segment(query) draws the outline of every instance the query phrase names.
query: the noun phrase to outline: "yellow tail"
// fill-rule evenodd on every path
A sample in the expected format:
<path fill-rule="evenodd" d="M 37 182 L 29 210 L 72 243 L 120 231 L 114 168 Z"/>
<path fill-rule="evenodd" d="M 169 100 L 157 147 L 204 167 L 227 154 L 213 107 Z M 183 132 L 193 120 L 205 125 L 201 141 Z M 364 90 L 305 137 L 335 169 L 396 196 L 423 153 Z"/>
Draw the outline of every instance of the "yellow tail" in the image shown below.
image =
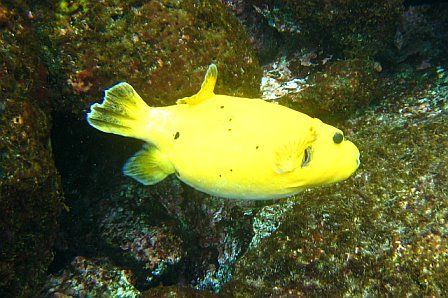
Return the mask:
<path fill-rule="evenodd" d="M 141 139 L 145 139 L 147 123 L 149 119 L 150 108 L 135 91 L 129 83 L 122 82 L 106 90 L 102 104 L 97 103 L 91 106 L 91 110 L 87 115 L 87 120 L 90 125 L 103 132 Z"/>

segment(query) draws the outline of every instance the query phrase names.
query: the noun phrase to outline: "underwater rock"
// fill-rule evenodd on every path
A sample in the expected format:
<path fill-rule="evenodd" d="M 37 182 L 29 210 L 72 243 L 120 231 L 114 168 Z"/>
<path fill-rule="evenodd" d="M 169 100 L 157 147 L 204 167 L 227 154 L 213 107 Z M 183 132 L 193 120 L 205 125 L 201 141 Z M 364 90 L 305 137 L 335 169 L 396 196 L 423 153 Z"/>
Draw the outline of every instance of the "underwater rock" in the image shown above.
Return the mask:
<path fill-rule="evenodd" d="M 356 112 L 365 108 L 371 103 L 380 100 L 384 92 L 383 88 L 383 84 L 375 70 L 374 62 L 369 60 L 353 59 L 351 60 L 341 60 L 328 63 L 324 65 L 322 71 L 315 71 L 307 78 L 305 87 L 300 92 L 290 93 L 278 100 L 283 104 L 320 119 L 323 121 L 331 121 L 335 119 L 348 118 Z"/>
<path fill-rule="evenodd" d="M 96 216 L 99 221 L 99 237 L 105 242 L 99 247 L 101 251 L 116 262 L 119 261 L 124 267 L 131 268 L 135 278 L 135 285 L 142 288 L 160 283 L 160 279 L 166 280 L 172 278 L 165 276 L 178 269 L 180 262 L 184 261 L 186 252 L 183 241 L 179 235 L 178 221 L 168 219 L 166 214 L 155 206 L 154 198 L 161 189 L 156 190 L 142 187 L 136 183 L 120 184 L 121 190 L 111 192 L 112 196 L 100 202 L 102 208 L 97 210 Z M 175 191 L 171 190 L 171 196 L 176 196 Z"/>
<path fill-rule="evenodd" d="M 30 297 L 36 293 L 42 285 L 46 276 L 46 269 L 53 259 L 52 249 L 59 225 L 59 216 L 64 207 L 62 198 L 59 175 L 54 165 L 50 141 L 51 119 L 49 105 L 52 98 L 47 91 L 47 72 L 40 59 L 41 49 L 34 29 L 31 23 L 32 18 L 26 5 L 2 1 L 0 7 L 0 136 L 0 297 Z"/>
<path fill-rule="evenodd" d="M 309 42 L 312 48 L 318 47 L 331 53 L 347 58 L 375 57 L 384 55 L 387 51 L 393 47 L 393 40 L 399 20 L 403 10 L 402 0 L 384 1 L 355 1 L 357 0 L 345 1 L 336 0 L 321 2 L 323 1 L 300 1 L 292 0 L 286 2 L 300 28 L 300 39 L 305 43 Z"/>
<path fill-rule="evenodd" d="M 131 140 L 125 141 L 115 136 L 102 137 L 69 114 L 82 116 L 90 103 L 100 100 L 103 90 L 118 81 L 129 81 L 150 105 L 173 104 L 176 99 L 197 93 L 206 68 L 213 61 L 218 65 L 221 78 L 216 90 L 226 94 L 253 96 L 259 95 L 260 66 L 241 26 L 219 1 L 121 1 L 111 0 L 99 3 L 82 1 L 57 1 L 54 17 L 44 15 L 40 18 L 42 34 L 48 34 L 53 50 L 52 76 L 57 78 L 62 95 L 59 100 L 58 113 L 53 132 L 57 165 L 61 172 L 64 189 L 70 211 L 63 219 L 67 223 L 63 228 L 64 241 L 58 242 L 57 260 L 52 266 L 52 272 L 60 270 L 74 255 L 105 256 L 119 263 L 121 268 L 131 269 L 135 275 L 134 284 L 139 290 L 162 283 L 167 285 L 181 282 L 200 284 L 206 270 L 230 277 L 228 268 L 249 242 L 236 241 L 241 226 L 250 229 L 250 222 L 242 214 L 243 220 L 216 224 L 216 228 L 210 226 L 222 212 L 231 213 L 232 207 L 218 208 L 213 212 L 207 210 L 210 204 L 203 197 L 193 204 L 190 193 L 186 193 L 174 178 L 150 188 L 122 178 L 121 168 L 125 160 L 138 150 L 139 143 Z M 221 249 L 221 243 L 228 243 L 228 247 Z M 210 279 L 214 273 L 208 273 Z"/>
<path fill-rule="evenodd" d="M 175 225 L 173 238 L 182 240 L 182 252 L 177 248 L 177 255 L 183 258 L 172 267 L 153 274 L 153 280 L 147 280 L 145 284 L 139 284 L 142 288 L 162 282 L 164 285 L 175 284 L 180 282 L 187 283 L 199 290 L 211 290 L 218 291 L 224 283 L 231 279 L 234 265 L 236 261 L 246 250 L 252 237 L 252 216 L 246 212 L 251 205 L 243 206 L 231 200 L 224 200 L 220 198 L 213 198 L 183 184 L 176 177 L 169 177 L 157 184 L 150 187 L 142 185 L 133 181 L 126 183 L 127 187 L 135 190 L 125 196 L 121 196 L 122 200 L 120 206 L 127 206 L 144 214 L 149 218 L 156 220 L 159 225 L 163 223 Z M 158 210 L 159 214 L 155 215 L 156 205 L 164 206 L 164 210 Z M 172 246 L 166 245 L 163 251 L 168 252 L 173 250 Z M 162 262 L 166 263 L 167 253 L 162 253 Z M 140 272 L 134 266 L 134 272 Z"/>
<path fill-rule="evenodd" d="M 64 268 L 73 256 L 80 255 L 92 257 L 102 256 L 114 261 L 120 268 L 132 271 L 134 277 L 133 284 L 140 291 L 156 285 L 189 284 L 199 289 L 218 289 L 223 283 L 231 278 L 232 268 L 236 260 L 247 248 L 251 238 L 251 217 L 244 214 L 245 210 L 221 199 L 212 198 L 184 185 L 176 177 L 169 177 L 154 186 L 145 186 L 122 175 L 121 168 L 126 159 L 139 149 L 140 143 L 136 141 L 125 142 L 118 136 L 101 134 L 76 119 L 55 118 L 57 124 L 61 121 L 70 126 L 68 130 L 60 126 L 53 132 L 54 150 L 57 154 L 56 161 L 61 173 L 67 204 L 71 211 L 63 216 L 63 242 L 58 244 L 56 255 L 57 262 L 52 265 L 52 272 L 56 272 Z"/>
<path fill-rule="evenodd" d="M 218 295 L 208 291 L 198 291 L 188 287 L 174 286 L 158 286 L 160 287 L 153 288 L 142 293 L 141 297 L 146 298 L 156 297 L 165 298 L 181 297 L 184 298 L 212 298 L 219 297 Z"/>
<path fill-rule="evenodd" d="M 352 0 L 348 1 L 334 0 L 329 1 L 311 0 L 290 0 L 286 1 L 268 0 L 255 0 L 247 1 L 242 5 L 236 0 L 223 0 L 223 2 L 228 3 L 244 12 L 248 7 L 252 7 L 258 15 L 262 17 L 269 26 L 278 33 L 277 39 L 282 47 L 283 54 L 291 53 L 291 49 L 303 48 L 312 49 L 318 52 L 322 51 L 340 58 L 349 59 L 354 58 L 379 57 L 384 55 L 394 47 L 394 37 L 399 20 L 403 10 L 403 0 L 384 1 L 360 1 Z"/>
<path fill-rule="evenodd" d="M 448 157 L 446 153 L 448 146 L 448 105 L 446 100 L 448 93 L 448 74 L 440 67 L 439 78 L 432 87 L 410 98 L 395 98 L 370 109 L 366 114 L 350 121 L 346 136 L 358 144 L 362 155 L 360 168 L 355 176 L 341 184 L 305 192 L 297 197 L 297 201 L 272 236 L 260 240 L 258 245 L 249 250 L 237 262 L 233 280 L 223 287 L 220 295 L 244 297 L 291 296 L 376 296 L 380 295 L 401 296 L 443 296 L 448 288 L 448 231 L 446 221 L 448 217 Z"/>
<path fill-rule="evenodd" d="M 175 284 L 181 281 L 188 283 L 198 290 L 217 290 L 232 277 L 233 266 L 237 259 L 248 247 L 252 234 L 251 216 L 245 215 L 245 209 L 229 200 L 212 198 L 184 185 L 174 177 L 170 177 L 155 185 L 150 187 L 131 181 L 122 184 L 121 191 L 101 203 L 101 213 L 107 210 L 111 211 L 102 215 L 103 219 L 100 224 L 100 236 L 110 247 L 121 248 L 115 253 L 103 249 L 113 260 L 119 260 L 126 267 L 133 271 L 137 288 L 144 289 L 161 283 L 165 285 Z M 129 256 L 137 262 L 126 260 Z"/>
<path fill-rule="evenodd" d="M 51 41 L 56 59 L 60 65 L 59 75 L 62 83 L 62 108 L 83 116 L 89 104 L 100 99 L 104 89 L 120 81 L 128 81 L 150 105 L 163 105 L 174 104 L 174 100 L 197 93 L 206 68 L 211 62 L 217 63 L 222 78 L 217 87 L 218 92 L 236 95 L 255 96 L 259 94 L 258 83 L 261 77 L 261 69 L 253 51 L 247 41 L 247 36 L 239 23 L 218 0 L 198 1 L 124 1 L 110 0 L 99 2 L 77 1 L 59 1 L 54 19 L 50 23 L 42 26 Z"/>
<path fill-rule="evenodd" d="M 78 256 L 71 263 L 70 267 L 65 270 L 60 274 L 51 276 L 45 287 L 44 297 L 119 297 L 128 298 L 141 297 L 140 293 L 132 284 L 133 277 L 130 271 L 123 270 L 113 265 L 108 261 L 103 259 L 89 259 L 84 257 Z"/>
<path fill-rule="evenodd" d="M 222 286 L 227 282 L 232 279 L 234 265 L 239 257 L 245 252 L 248 247 L 253 234 L 252 227 L 252 215 L 246 211 L 251 206 L 245 206 L 233 200 L 224 200 L 220 198 L 209 197 L 195 190 L 188 188 L 187 190 L 189 203 L 185 207 L 184 212 L 188 215 L 187 220 L 189 228 L 193 230 L 194 243 L 191 245 L 193 257 L 191 263 L 196 270 L 191 272 L 192 278 L 191 284 L 197 289 L 219 291 Z"/>
<path fill-rule="evenodd" d="M 284 55 L 287 52 L 294 52 L 295 46 L 291 41 L 294 35 L 284 31 L 280 31 L 269 23 L 269 19 L 265 15 L 266 13 L 265 6 L 259 6 L 256 1 L 238 0 L 221 0 L 233 14 L 234 14 L 244 27 L 250 38 L 249 40 L 256 51 L 259 58 L 262 64 L 267 63 L 276 57 L 281 51 Z"/>
<path fill-rule="evenodd" d="M 89 135 L 95 132 L 72 116 L 68 118 L 55 117 L 56 125 L 63 121 L 70 129 L 58 125 L 53 132 L 54 151 L 58 153 L 56 157 L 56 163 L 61 172 L 63 186 L 67 205 L 71 210 L 62 217 L 64 225 L 61 229 L 62 236 L 56 247 L 56 259 L 49 270 L 55 274 L 66 267 L 74 256 L 82 255 L 91 258 L 101 257 L 110 260 L 121 270 L 130 270 L 134 277 L 132 283 L 138 290 L 157 285 L 162 281 L 166 283 L 175 283 L 178 277 L 172 274 L 179 271 L 185 257 L 184 239 L 180 236 L 181 224 L 175 219 L 171 218 L 164 208 L 157 200 L 158 196 L 174 200 L 181 195 L 181 189 L 175 185 L 167 184 L 156 187 L 147 187 L 125 178 L 121 172 L 122 163 L 131 154 L 138 149 L 139 143 L 132 141 L 128 144 L 117 142 L 117 137 L 109 139 Z"/>
<path fill-rule="evenodd" d="M 415 70 L 420 71 L 433 67 L 441 60 L 446 60 L 446 54 L 448 50 L 448 3 L 436 3 L 432 5 L 425 5 L 411 6 L 407 7 L 402 16 L 394 38 L 394 45 L 395 50 L 389 59 L 394 62 L 399 71 L 403 71 L 407 68 L 411 67 Z"/>

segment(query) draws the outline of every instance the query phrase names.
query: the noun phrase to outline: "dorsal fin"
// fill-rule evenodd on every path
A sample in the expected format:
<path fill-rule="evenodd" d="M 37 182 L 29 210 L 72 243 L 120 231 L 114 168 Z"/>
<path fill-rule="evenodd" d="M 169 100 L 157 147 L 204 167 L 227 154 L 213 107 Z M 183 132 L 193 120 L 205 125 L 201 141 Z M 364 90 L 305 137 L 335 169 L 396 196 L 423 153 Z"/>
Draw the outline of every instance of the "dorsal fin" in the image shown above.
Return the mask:
<path fill-rule="evenodd" d="M 207 70 L 204 80 L 198 93 L 192 96 L 184 98 L 177 100 L 177 104 L 185 104 L 194 105 L 199 103 L 213 96 L 214 94 L 214 89 L 216 82 L 218 73 L 217 68 L 215 64 L 210 64 Z"/>

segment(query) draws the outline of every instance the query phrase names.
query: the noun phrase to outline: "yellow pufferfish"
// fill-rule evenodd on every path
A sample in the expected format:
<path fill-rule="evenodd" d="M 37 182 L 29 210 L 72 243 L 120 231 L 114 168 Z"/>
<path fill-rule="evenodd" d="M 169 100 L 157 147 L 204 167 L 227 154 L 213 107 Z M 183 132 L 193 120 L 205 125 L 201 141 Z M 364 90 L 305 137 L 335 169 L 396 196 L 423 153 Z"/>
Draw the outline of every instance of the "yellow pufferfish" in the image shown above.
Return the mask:
<path fill-rule="evenodd" d="M 180 180 L 201 191 L 214 196 L 237 199 L 260 200 L 281 198 L 293 195 L 309 187 L 337 182 L 345 179 L 352 175 L 359 165 L 359 151 L 353 143 L 345 139 L 341 130 L 324 123 L 318 119 L 277 104 L 271 103 L 258 98 L 246 98 L 215 94 L 214 89 L 217 78 L 217 66 L 210 64 L 199 92 L 193 96 L 179 99 L 176 105 L 161 107 L 149 107 L 128 83 L 122 82 L 105 91 L 104 99 L 101 104 L 93 104 L 87 118 L 88 123 L 100 131 L 140 139 L 146 142 L 143 148 L 127 161 L 123 168 L 123 173 L 146 185 L 153 185 L 174 173 Z"/>

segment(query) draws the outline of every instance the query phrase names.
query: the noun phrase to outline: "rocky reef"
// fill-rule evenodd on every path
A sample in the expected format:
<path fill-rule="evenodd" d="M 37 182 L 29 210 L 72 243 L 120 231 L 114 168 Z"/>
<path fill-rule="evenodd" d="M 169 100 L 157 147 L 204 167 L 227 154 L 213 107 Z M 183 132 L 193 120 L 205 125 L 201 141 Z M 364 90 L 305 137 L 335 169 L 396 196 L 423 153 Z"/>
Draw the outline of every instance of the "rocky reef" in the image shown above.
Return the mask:
<path fill-rule="evenodd" d="M 58 60 L 61 73 L 60 82 L 62 89 L 62 100 L 60 104 L 67 110 L 80 115 L 86 111 L 88 104 L 99 100 L 105 87 L 110 86 L 120 81 L 128 81 L 150 105 L 162 105 L 173 104 L 176 99 L 196 93 L 201 83 L 207 66 L 213 62 L 217 63 L 221 77 L 216 90 L 230 90 L 237 95 L 257 96 L 259 92 L 257 86 L 261 73 L 254 51 L 246 43 L 247 35 L 234 17 L 230 15 L 219 1 L 207 1 L 199 3 L 195 1 L 127 1 L 108 0 L 100 3 L 85 1 L 61 1 L 56 4 L 56 13 L 45 25 L 45 32 L 50 40 Z"/>
<path fill-rule="evenodd" d="M 90 260 L 83 257 L 76 257 L 71 263 L 69 267 L 64 270 L 60 276 L 50 278 L 47 282 L 46 291 L 48 297 L 68 296 L 75 297 L 97 296 L 120 297 L 132 298 L 140 296 L 140 292 L 132 285 L 132 276 L 131 272 L 113 266 L 109 261 L 104 259 Z"/>
<path fill-rule="evenodd" d="M 10 5 L 4 3 L 0 5 L 0 93 L 0 214 L 0 297 L 29 296 L 39 291 L 46 277 L 46 271 L 52 260 L 53 255 L 52 250 L 59 226 L 59 217 L 64 207 L 59 176 L 54 163 L 51 149 L 50 134 L 52 119 L 50 113 L 51 95 L 46 86 L 47 72 L 40 59 L 42 54 L 35 31 L 31 25 L 32 16 L 26 13 L 27 5 Z"/>
<path fill-rule="evenodd" d="M 301 92 L 288 94 L 282 97 L 279 101 L 280 103 L 314 116 L 319 118 L 324 121 L 331 121 L 332 118 L 346 119 L 358 111 L 365 108 L 375 101 L 381 101 L 383 94 L 381 86 L 382 82 L 379 78 L 379 74 L 375 70 L 375 62 L 368 60 L 354 59 L 331 62 L 324 66 L 322 70 L 313 72 L 308 77 L 306 81 L 306 85 Z"/>
<path fill-rule="evenodd" d="M 378 295 L 405 296 L 409 295 L 440 296 L 447 290 L 447 274 L 448 248 L 446 223 L 448 202 L 447 191 L 448 187 L 446 174 L 448 162 L 445 152 L 448 145 L 448 107 L 446 99 L 448 94 L 448 73 L 439 67 L 436 85 L 412 97 L 397 99 L 368 110 L 362 116 L 350 120 L 346 125 L 349 130 L 346 136 L 358 144 L 362 153 L 362 166 L 354 177 L 339 185 L 309 191 L 297 197 L 292 208 L 273 233 L 247 252 L 237 263 L 233 280 L 225 286 L 221 294 L 245 297 L 275 296 Z"/>
<path fill-rule="evenodd" d="M 308 51 L 323 52 L 327 55 L 334 55 L 340 58 L 350 58 L 385 57 L 394 47 L 394 36 L 404 8 L 402 0 L 386 1 L 342 1 L 338 0 L 320 1 L 301 1 L 253 0 L 249 1 L 231 0 L 223 0 L 231 8 L 255 39 L 255 43 L 262 52 L 262 58 L 273 58 L 276 53 L 286 55 L 297 52 L 298 49 L 307 49 Z"/>
<path fill-rule="evenodd" d="M 116 1 L 47 0 L 43 1 L 3 1 L 0 6 L 0 206 L 0 297 L 58 297 L 71 296 L 158 297 L 371 296 L 443 296 L 448 288 L 447 174 L 448 78 L 447 70 L 448 10 L 447 4 L 411 5 L 402 1 L 242 1 L 238 0 L 178 1 Z M 294 197 L 270 202 L 243 202 L 207 196 L 171 177 L 153 186 L 144 186 L 122 175 L 121 167 L 141 146 L 142 142 L 98 132 L 87 125 L 84 116 L 89 105 L 100 100 L 103 90 L 121 80 L 131 83 L 148 104 L 155 106 L 173 104 L 176 99 L 197 93 L 206 68 L 212 61 L 219 66 L 217 93 L 262 97 L 317 117 L 342 129 L 361 151 L 361 168 L 347 182 L 306 191 Z"/>

